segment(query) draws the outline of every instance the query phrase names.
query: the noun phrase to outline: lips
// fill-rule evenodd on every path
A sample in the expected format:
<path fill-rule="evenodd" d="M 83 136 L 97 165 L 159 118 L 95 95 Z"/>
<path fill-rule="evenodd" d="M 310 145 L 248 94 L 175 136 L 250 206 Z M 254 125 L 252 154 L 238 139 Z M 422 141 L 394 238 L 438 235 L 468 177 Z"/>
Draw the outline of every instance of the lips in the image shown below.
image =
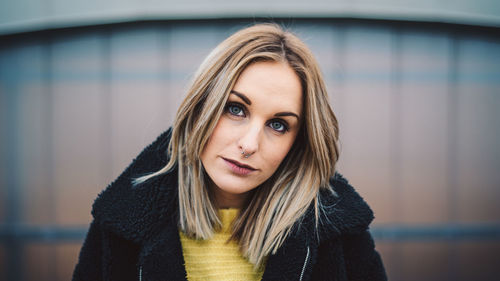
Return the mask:
<path fill-rule="evenodd" d="M 222 157 L 222 158 L 226 163 L 228 166 L 232 171 L 234 173 L 238 175 L 246 175 L 256 170 L 258 170 L 250 166 L 231 159 L 229 159 Z"/>
<path fill-rule="evenodd" d="M 251 166 L 247 165 L 231 159 L 223 158 L 225 160 L 229 162 L 233 163 L 238 166 L 243 168 L 247 168 L 253 170 L 257 170 Z"/>

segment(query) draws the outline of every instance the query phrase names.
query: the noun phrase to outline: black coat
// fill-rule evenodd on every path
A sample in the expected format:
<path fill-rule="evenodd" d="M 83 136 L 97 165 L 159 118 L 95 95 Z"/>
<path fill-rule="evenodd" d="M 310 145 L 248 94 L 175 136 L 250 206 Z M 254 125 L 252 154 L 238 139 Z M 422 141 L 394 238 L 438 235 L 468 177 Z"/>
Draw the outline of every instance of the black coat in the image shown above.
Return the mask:
<path fill-rule="evenodd" d="M 186 274 L 177 224 L 177 170 L 154 178 L 141 185 L 135 187 L 131 186 L 131 179 L 158 170 L 166 164 L 167 158 L 165 152 L 170 136 L 170 129 L 161 135 L 154 143 L 145 148 L 126 170 L 98 196 L 93 205 L 92 213 L 94 217 L 79 256 L 79 260 L 73 274 L 73 281 L 87 280 L 92 281 L 106 280 L 113 281 L 142 280 L 146 281 L 185 280 Z M 338 174 L 331 180 L 338 197 L 323 192 L 321 200 L 326 207 L 326 216 L 322 218 L 320 226 L 315 229 L 313 208 L 309 210 L 301 221 L 297 223 L 290 235 L 276 254 L 269 256 L 262 280 L 387 280 L 380 255 L 375 251 L 373 239 L 368 231 L 368 226 L 374 216 L 369 207 L 347 182 Z"/>

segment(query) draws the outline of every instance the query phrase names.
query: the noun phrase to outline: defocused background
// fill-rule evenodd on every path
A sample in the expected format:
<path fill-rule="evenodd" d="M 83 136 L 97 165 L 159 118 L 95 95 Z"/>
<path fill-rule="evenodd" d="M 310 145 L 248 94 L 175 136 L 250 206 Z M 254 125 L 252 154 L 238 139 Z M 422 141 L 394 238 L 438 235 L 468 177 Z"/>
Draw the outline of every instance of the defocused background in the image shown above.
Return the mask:
<path fill-rule="evenodd" d="M 392 0 L 276 1 L 129 0 L 125 1 L 3 0 L 0 4 L 0 280 L 69 281 L 88 227 L 93 200 L 131 161 L 141 150 L 170 125 L 191 76 L 208 52 L 226 37 L 241 28 L 257 22 L 274 21 L 294 31 L 310 46 L 320 63 L 328 86 L 332 104 L 340 123 L 342 152 L 339 169 L 373 208 L 376 216 L 372 229 L 379 250 L 383 257 L 390 280 L 498 280 L 500 243 L 500 95 L 500 2 L 493 0 L 444 0 L 396 1 Z"/>

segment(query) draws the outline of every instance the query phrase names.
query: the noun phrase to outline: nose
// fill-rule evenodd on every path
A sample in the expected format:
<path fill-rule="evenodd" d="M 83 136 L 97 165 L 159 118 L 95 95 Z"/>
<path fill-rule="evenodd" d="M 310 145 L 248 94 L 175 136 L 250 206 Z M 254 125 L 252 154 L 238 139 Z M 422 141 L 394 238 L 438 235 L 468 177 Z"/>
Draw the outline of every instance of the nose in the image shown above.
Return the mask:
<path fill-rule="evenodd" d="M 244 127 L 240 139 L 239 137 L 238 143 L 239 149 L 241 149 L 242 154 L 244 153 L 246 158 L 258 151 L 259 147 L 260 140 L 261 134 L 261 130 L 260 126 L 254 125 L 250 125 Z"/>

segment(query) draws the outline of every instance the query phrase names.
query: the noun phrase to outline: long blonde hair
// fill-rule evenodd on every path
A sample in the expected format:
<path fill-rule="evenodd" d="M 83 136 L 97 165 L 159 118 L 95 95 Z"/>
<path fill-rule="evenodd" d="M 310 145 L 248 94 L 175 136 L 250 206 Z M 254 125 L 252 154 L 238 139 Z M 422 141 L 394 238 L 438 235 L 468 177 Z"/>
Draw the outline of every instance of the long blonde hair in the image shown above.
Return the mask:
<path fill-rule="evenodd" d="M 310 205 L 314 204 L 316 220 L 318 223 L 320 208 L 319 193 L 320 189 L 328 189 L 333 191 L 329 185 L 329 179 L 335 174 L 335 167 L 338 157 L 338 122 L 329 104 L 326 88 L 318 65 L 311 52 L 303 42 L 291 33 L 274 24 L 260 24 L 240 30 L 218 45 L 208 56 L 199 68 L 185 98 L 177 112 L 168 149 L 170 158 L 165 167 L 158 171 L 136 179 L 134 183 L 140 183 L 169 171 L 175 167 L 178 167 L 179 227 L 187 236 L 200 239 L 209 239 L 220 225 L 217 209 L 208 187 L 208 179 L 201 162 L 200 156 L 219 119 L 222 114 L 230 92 L 242 71 L 250 64 L 257 61 L 285 61 L 293 68 L 300 79 L 303 91 L 303 118 L 301 128 L 291 149 L 274 174 L 265 182 L 255 189 L 234 223 L 232 238 L 238 241 L 242 254 L 257 267 L 262 264 L 266 256 L 276 252 L 289 234 L 294 224 L 303 216 Z"/>

